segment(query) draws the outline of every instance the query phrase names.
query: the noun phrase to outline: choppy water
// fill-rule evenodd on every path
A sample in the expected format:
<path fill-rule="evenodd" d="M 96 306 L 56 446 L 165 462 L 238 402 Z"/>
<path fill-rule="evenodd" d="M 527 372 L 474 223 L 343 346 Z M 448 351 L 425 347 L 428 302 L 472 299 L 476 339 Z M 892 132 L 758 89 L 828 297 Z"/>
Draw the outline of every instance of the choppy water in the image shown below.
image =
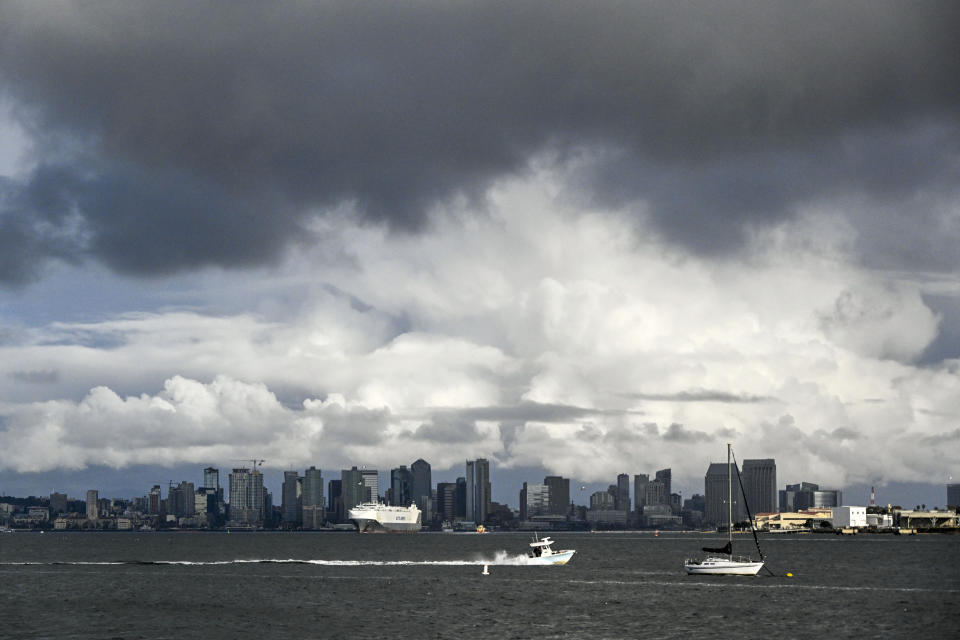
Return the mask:
<path fill-rule="evenodd" d="M 786 638 L 860 637 L 957 637 L 955 618 L 960 606 L 960 536 L 774 536 L 762 542 L 775 578 L 685 576 L 681 562 L 704 544 L 722 543 L 696 534 L 556 534 L 557 548 L 576 548 L 576 557 L 565 567 L 521 565 L 529 537 L 521 534 L 426 534 L 399 536 L 316 533 L 20 533 L 0 535 L 0 637 L 144 638 L 296 636 L 306 638 L 375 637 L 611 638 L 755 637 L 774 634 Z M 738 547 L 748 552 L 752 542 L 743 538 Z M 485 563 L 491 575 L 480 575 Z"/>

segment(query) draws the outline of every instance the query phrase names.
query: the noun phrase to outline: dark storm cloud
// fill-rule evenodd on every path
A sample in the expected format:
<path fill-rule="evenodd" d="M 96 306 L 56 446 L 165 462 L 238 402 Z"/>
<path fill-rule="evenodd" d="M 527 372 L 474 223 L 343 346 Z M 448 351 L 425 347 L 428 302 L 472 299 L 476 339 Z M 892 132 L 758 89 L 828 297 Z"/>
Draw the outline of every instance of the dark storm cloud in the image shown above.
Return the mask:
<path fill-rule="evenodd" d="M 696 250 L 734 251 L 747 227 L 786 217 L 813 192 L 861 191 L 888 185 L 899 139 L 908 145 L 928 122 L 945 134 L 934 148 L 923 147 L 893 174 L 898 194 L 942 192 L 944 172 L 957 172 L 960 4 L 952 3 L 635 3 L 630 4 L 424 3 L 233 4 L 6 4 L 0 11 L 0 87 L 32 134 L 41 168 L 18 184 L 3 186 L 19 204 L 0 210 L 5 245 L 15 249 L 0 259 L 0 279 L 19 283 L 35 275 L 46 257 L 97 256 L 123 272 L 154 273 L 212 263 L 230 266 L 267 261 L 300 232 L 304 214 L 348 202 L 366 219 L 409 231 L 423 227 L 429 206 L 456 195 L 477 200 L 493 179 L 525 170 L 532 155 L 549 150 L 562 159 L 585 149 L 620 159 L 585 172 L 584 196 L 603 201 L 649 201 L 651 221 L 664 236 Z M 45 208 L 32 196 L 52 166 L 65 174 L 58 201 Z M 41 223 L 76 216 L 82 242 L 63 241 Z"/>

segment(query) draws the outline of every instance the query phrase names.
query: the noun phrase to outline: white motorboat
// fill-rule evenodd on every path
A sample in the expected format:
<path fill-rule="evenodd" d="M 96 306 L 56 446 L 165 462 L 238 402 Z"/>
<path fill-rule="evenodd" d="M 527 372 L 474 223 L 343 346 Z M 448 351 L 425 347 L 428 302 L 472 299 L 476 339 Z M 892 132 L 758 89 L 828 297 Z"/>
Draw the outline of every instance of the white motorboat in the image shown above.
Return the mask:
<path fill-rule="evenodd" d="M 727 449 L 728 487 L 728 497 L 727 501 L 728 511 L 728 540 L 726 546 L 719 548 L 704 547 L 703 550 L 709 554 L 701 559 L 687 559 L 684 564 L 687 574 L 710 575 L 756 575 L 764 565 L 762 554 L 760 561 L 755 561 L 748 557 L 739 556 L 735 558 L 732 554 L 732 484 L 731 461 L 731 446 L 728 442 Z M 757 546 L 759 553 L 759 544 Z"/>
<path fill-rule="evenodd" d="M 541 540 L 535 535 L 534 541 L 529 544 L 531 548 L 528 554 L 527 560 L 529 565 L 565 565 L 573 556 L 576 550 L 552 550 L 553 541 L 548 536 Z"/>

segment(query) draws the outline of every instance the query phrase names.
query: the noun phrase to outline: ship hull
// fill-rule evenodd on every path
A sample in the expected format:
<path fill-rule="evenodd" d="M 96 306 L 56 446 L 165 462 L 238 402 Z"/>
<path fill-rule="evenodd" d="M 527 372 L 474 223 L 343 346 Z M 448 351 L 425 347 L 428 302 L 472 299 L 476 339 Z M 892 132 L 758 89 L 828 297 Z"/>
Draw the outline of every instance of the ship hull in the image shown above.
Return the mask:
<path fill-rule="evenodd" d="M 359 532 L 364 533 L 416 533 L 420 531 L 421 527 L 420 523 L 383 523 L 376 520 L 368 519 L 358 518 L 353 520 L 357 527 Z"/>
<path fill-rule="evenodd" d="M 555 552 L 547 556 L 531 557 L 527 557 L 527 565 L 563 565 L 570 561 L 576 550 L 564 550 Z"/>
<path fill-rule="evenodd" d="M 688 574 L 695 575 L 736 575 L 753 576 L 757 575 L 763 566 L 764 562 L 742 561 L 729 560 L 725 558 L 708 558 L 700 562 L 691 562 L 685 563 L 685 569 Z"/>
<path fill-rule="evenodd" d="M 349 518 L 361 533 L 415 533 L 421 530 L 421 512 L 416 506 L 402 507 L 388 506 L 380 504 L 366 503 L 348 511 Z"/>

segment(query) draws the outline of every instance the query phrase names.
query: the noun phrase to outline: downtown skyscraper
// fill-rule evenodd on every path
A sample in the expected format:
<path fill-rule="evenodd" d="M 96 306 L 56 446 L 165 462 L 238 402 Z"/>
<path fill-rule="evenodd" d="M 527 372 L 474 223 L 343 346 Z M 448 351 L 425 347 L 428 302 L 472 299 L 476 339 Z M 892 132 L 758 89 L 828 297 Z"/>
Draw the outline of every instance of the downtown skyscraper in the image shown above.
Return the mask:
<path fill-rule="evenodd" d="M 742 465 L 742 476 L 744 492 L 746 496 L 746 505 L 752 514 L 763 513 L 773 513 L 777 511 L 778 499 L 776 464 L 774 459 L 744 459 Z"/>
<path fill-rule="evenodd" d="M 474 461 L 466 461 L 466 519 L 479 524 L 485 522 L 490 509 L 491 495 L 491 488 L 489 472 L 489 464 L 487 460 L 482 458 Z"/>

